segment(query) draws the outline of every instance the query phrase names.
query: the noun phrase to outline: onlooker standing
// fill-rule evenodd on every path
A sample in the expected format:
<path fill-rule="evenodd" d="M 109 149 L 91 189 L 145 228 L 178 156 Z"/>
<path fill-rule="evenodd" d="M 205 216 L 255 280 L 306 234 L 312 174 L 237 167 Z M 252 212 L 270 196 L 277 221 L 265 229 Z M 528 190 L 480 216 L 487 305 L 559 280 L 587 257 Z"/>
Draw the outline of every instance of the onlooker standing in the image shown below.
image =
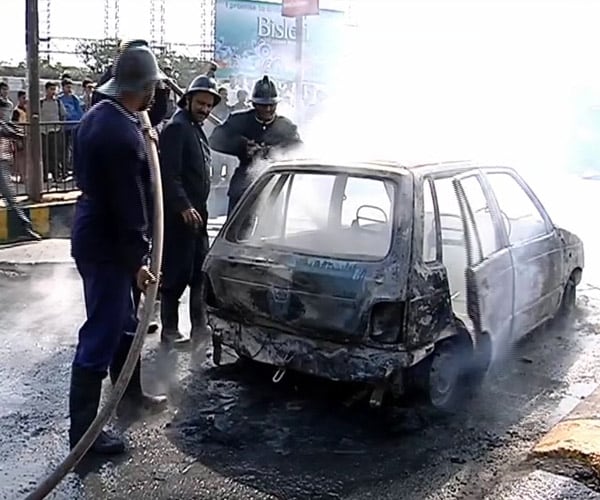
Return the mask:
<path fill-rule="evenodd" d="M 21 182 L 23 180 L 26 170 L 26 156 L 24 140 L 22 139 L 17 139 L 14 143 L 13 174 L 17 182 Z M 26 92 L 22 90 L 19 90 L 17 104 L 12 115 L 12 121 L 21 124 L 28 122 L 27 101 Z"/>
<path fill-rule="evenodd" d="M 58 99 L 63 106 L 66 112 L 66 121 L 71 122 L 79 122 L 84 114 L 82 103 L 78 97 L 73 92 L 73 82 L 68 75 L 64 75 L 61 83 L 62 91 Z M 77 123 L 68 123 L 64 125 L 64 150 L 61 156 L 66 165 L 65 171 L 71 170 L 72 134 Z"/>
<path fill-rule="evenodd" d="M 65 120 L 66 116 L 66 111 L 63 104 L 56 98 L 57 84 L 53 82 L 47 82 L 45 85 L 45 96 L 40 103 L 40 110 L 42 151 L 44 171 L 44 176 L 47 181 L 50 173 L 55 181 L 64 177 L 64 173 L 61 155 L 63 151 L 63 144 L 62 127 L 59 123 Z"/>
<path fill-rule="evenodd" d="M 233 111 L 247 110 L 247 109 L 251 108 L 250 102 L 249 104 L 248 101 L 248 93 L 245 89 L 241 89 L 237 91 L 237 102 L 233 107 Z"/>
<path fill-rule="evenodd" d="M 6 82 L 2 81 L 0 83 L 0 119 L 7 121 L 7 122 L 11 120 L 14 105 L 8 96 L 9 92 L 9 86 Z"/>
<path fill-rule="evenodd" d="M 93 81 L 89 79 L 84 79 L 82 83 L 83 91 L 81 98 L 80 98 L 83 104 L 83 111 L 86 112 L 91 108 L 92 104 L 92 99 L 94 88 Z"/>
<path fill-rule="evenodd" d="M 18 97 L 17 104 L 14 108 L 12 115 L 12 121 L 19 123 L 25 123 L 28 121 L 27 100 L 26 92 L 23 90 L 19 90 L 17 95 Z"/>
<path fill-rule="evenodd" d="M 227 104 L 228 98 L 228 91 L 224 86 L 218 89 L 218 93 L 221 99 L 219 103 L 213 108 L 212 113 L 223 122 L 227 119 L 233 109 Z"/>

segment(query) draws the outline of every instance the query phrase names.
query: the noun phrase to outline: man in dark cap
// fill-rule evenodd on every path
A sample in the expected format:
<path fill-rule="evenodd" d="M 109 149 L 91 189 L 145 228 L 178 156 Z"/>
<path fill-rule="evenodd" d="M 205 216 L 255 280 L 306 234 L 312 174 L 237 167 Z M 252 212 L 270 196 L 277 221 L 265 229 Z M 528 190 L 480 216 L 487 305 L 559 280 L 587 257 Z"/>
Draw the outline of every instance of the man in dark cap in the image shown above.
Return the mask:
<path fill-rule="evenodd" d="M 264 76 L 261 80 L 257 81 L 253 89 L 252 98 L 253 108 L 245 111 L 233 112 L 226 121 L 215 129 L 210 138 L 210 144 L 213 149 L 219 152 L 238 157 L 239 165 L 236 169 L 231 179 L 228 192 L 229 199 L 228 214 L 231 212 L 251 182 L 252 178 L 250 168 L 257 158 L 268 159 L 275 151 L 284 152 L 300 145 L 301 141 L 297 130 L 297 126 L 287 118 L 276 114 L 277 106 L 280 100 L 275 84 L 268 76 Z"/>
<path fill-rule="evenodd" d="M 188 341 L 178 329 L 178 315 L 179 301 L 186 287 L 190 287 L 190 317 L 192 329 L 189 337 L 197 339 L 208 335 L 206 316 L 202 296 L 202 277 L 201 268 L 209 247 L 207 228 L 208 214 L 207 204 L 210 191 L 210 176 L 211 154 L 207 138 L 202 128 L 203 123 L 221 99 L 214 78 L 201 74 L 192 81 L 178 103 L 178 109 L 162 131 L 160 139 L 161 170 L 164 189 L 165 226 L 164 252 L 161 288 L 161 304 L 162 340 L 180 343 Z"/>
<path fill-rule="evenodd" d="M 74 140 L 74 162 L 76 178 L 82 193 L 77 201 L 72 230 L 72 254 L 83 281 L 87 318 L 79 332 L 79 339 L 72 368 L 69 404 L 70 418 L 70 447 L 74 447 L 96 416 L 100 398 L 102 381 L 108 369 L 113 384 L 118 377 L 131 346 L 137 323 L 132 297 L 132 280 L 143 291 L 154 278 L 148 268 L 152 206 L 150 173 L 143 135 L 137 112 L 147 109 L 152 101 L 156 84 L 162 77 L 153 54 L 148 47 L 141 44 L 125 48 L 116 63 L 114 76 L 98 90 L 107 97 L 85 114 L 76 132 Z M 140 376 L 140 362 L 139 358 L 126 394 L 127 399 L 146 406 L 162 406 L 167 399 L 162 396 L 149 396 L 142 391 Z M 94 452 L 108 454 L 122 453 L 125 447 L 122 440 L 103 431 L 90 450 Z"/>

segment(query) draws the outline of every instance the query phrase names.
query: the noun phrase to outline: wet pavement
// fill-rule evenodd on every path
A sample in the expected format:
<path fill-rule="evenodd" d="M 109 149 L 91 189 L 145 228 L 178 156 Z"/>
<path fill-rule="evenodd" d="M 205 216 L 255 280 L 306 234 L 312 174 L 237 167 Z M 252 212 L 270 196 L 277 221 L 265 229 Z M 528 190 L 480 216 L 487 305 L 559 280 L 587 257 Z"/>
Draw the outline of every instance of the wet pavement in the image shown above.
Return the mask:
<path fill-rule="evenodd" d="M 205 359 L 206 344 L 192 353 L 161 349 L 157 335 L 148 335 L 143 366 L 146 389 L 170 395 L 169 409 L 161 414 L 116 415 L 113 426 L 125 431 L 132 448 L 126 456 L 115 460 L 88 460 L 62 482 L 51 498 L 264 499 L 421 499 L 598 498 L 598 494 L 583 485 L 600 492 L 600 481 L 587 471 L 528 460 L 528 451 L 545 432 L 595 388 L 600 377 L 600 290 L 585 277 L 580 293 L 574 325 L 566 331 L 547 330 L 535 332 L 508 353 L 488 377 L 479 397 L 453 416 L 439 417 L 416 401 L 407 401 L 375 411 L 362 402 L 351 404 L 356 387 L 329 383 L 290 373 L 278 384 L 272 383 L 273 369 L 240 363 L 225 352 L 225 366 L 216 368 Z M 67 455 L 67 398 L 70 366 L 78 328 L 84 316 L 81 286 L 67 258 L 64 265 L 24 266 L 6 266 L 0 273 L 0 481 L 0 498 L 20 498 Z M 182 309 L 183 326 L 188 329 L 187 312 Z M 573 483 L 555 472 L 578 480 Z"/>
<path fill-rule="evenodd" d="M 572 331 L 538 331 L 510 353 L 485 384 L 483 394 L 456 416 L 440 418 L 411 400 L 376 412 L 362 403 L 348 404 L 356 389 L 288 374 L 279 385 L 272 384 L 273 369 L 243 365 L 230 357 L 228 365 L 216 368 L 207 363 L 202 345 L 195 353 L 161 350 L 156 335 L 149 335 L 144 356 L 144 374 L 147 388 L 170 394 L 169 411 L 158 415 L 117 416 L 113 424 L 126 432 L 133 449 L 122 459 L 111 461 L 89 461 L 79 474 L 72 473 L 59 487 L 54 498 L 248 498 L 369 498 L 388 499 L 483 498 L 497 486 L 536 467 L 524 461 L 530 448 L 548 428 L 593 390 L 600 375 L 600 294 L 591 287 L 583 288 L 576 322 Z M 78 327 L 83 318 L 82 292 L 76 274 L 67 266 L 55 266 L 53 272 L 40 275 L 14 270 L 0 277 L 2 340 L 0 351 L 0 498 L 19 498 L 66 455 L 68 373 Z M 579 477 L 593 487 L 594 477 Z"/>

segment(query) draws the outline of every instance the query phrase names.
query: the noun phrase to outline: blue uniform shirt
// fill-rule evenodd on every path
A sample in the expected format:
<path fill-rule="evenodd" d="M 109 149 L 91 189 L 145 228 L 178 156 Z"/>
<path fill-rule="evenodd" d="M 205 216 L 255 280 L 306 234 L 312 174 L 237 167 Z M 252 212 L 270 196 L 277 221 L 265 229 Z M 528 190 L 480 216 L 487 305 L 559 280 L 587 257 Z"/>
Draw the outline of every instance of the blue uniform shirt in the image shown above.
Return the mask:
<path fill-rule="evenodd" d="M 151 196 L 150 173 L 141 126 L 136 116 L 128 111 L 115 101 L 107 99 L 97 104 L 85 115 L 76 129 L 73 147 L 74 171 L 78 186 L 82 193 L 76 204 L 72 230 L 72 255 L 75 260 L 94 262 L 113 262 L 124 267 L 128 272 L 135 273 L 147 260 L 149 252 L 149 235 L 151 220 Z"/>

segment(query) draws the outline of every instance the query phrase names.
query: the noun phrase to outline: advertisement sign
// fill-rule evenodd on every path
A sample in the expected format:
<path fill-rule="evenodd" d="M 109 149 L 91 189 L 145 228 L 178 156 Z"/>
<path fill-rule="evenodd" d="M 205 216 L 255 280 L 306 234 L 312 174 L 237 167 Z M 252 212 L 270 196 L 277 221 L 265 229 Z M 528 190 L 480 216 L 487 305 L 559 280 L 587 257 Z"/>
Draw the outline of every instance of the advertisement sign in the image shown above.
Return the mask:
<path fill-rule="evenodd" d="M 220 78 L 227 78 L 233 76 L 242 76 L 254 79 L 266 74 L 278 80 L 294 81 L 296 73 L 295 52 L 296 38 L 295 19 L 282 16 L 280 4 L 246 0 L 216 0 L 216 34 L 215 59 L 220 68 L 216 75 Z M 333 72 L 344 48 L 345 16 L 343 12 L 322 9 L 319 16 L 304 17 L 304 81 L 316 83 L 325 83 Z"/>
<path fill-rule="evenodd" d="M 282 0 L 282 15 L 285 17 L 295 17 L 313 15 L 319 15 L 319 0 Z"/>

